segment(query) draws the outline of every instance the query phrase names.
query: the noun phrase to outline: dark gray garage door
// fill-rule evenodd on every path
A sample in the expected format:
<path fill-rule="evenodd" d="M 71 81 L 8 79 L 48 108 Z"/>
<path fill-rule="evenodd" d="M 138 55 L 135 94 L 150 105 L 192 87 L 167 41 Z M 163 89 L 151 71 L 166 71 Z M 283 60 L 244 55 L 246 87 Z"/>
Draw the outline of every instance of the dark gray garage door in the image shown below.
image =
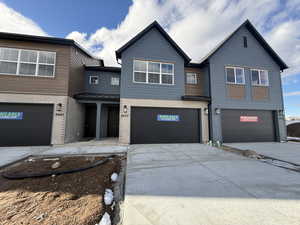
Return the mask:
<path fill-rule="evenodd" d="M 275 141 L 275 132 L 273 115 L 272 111 L 245 110 L 226 110 L 222 109 L 222 130 L 223 142 L 264 142 Z"/>
<path fill-rule="evenodd" d="M 200 142 L 200 127 L 199 120 L 200 114 L 198 109 L 167 108 L 133 107 L 131 110 L 131 143 L 134 144 L 161 143 L 193 143 Z"/>
<path fill-rule="evenodd" d="M 51 139 L 52 121 L 53 109 L 53 105 L 31 104 L 6 104 L 0 103 L 0 146 L 19 146 L 42 145 L 50 145 Z"/>

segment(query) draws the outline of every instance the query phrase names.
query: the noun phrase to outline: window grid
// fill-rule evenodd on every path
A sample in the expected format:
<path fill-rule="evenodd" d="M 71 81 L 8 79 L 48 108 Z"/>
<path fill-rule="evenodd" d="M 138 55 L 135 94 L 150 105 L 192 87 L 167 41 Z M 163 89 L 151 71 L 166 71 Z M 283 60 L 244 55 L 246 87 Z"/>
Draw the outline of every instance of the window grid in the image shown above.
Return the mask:
<path fill-rule="evenodd" d="M 197 78 L 197 74 L 192 72 L 187 72 L 186 75 L 186 84 L 192 84 L 196 85 L 198 82 Z M 189 77 L 193 77 L 192 80 L 190 79 L 189 78 Z"/>
<path fill-rule="evenodd" d="M 0 62 L 6 62 L 17 63 L 17 68 L 16 73 L 2 73 L 0 72 L 1 75 L 9 75 L 24 76 L 28 76 L 47 77 L 55 77 L 56 56 L 56 52 L 40 51 L 24 49 L 6 48 L 0 48 L 0 50 L 2 49 L 17 50 L 18 52 L 18 57 L 17 61 L 0 59 Z M 33 62 L 26 62 L 21 60 L 21 52 L 23 51 L 29 51 L 36 52 L 37 54 L 37 59 L 35 63 Z M 39 56 L 40 52 L 42 52 L 54 54 L 54 60 L 53 64 L 49 63 L 39 63 Z M 27 64 L 36 65 L 35 74 L 21 74 L 20 71 L 20 65 L 23 64 Z M 44 65 L 53 66 L 53 71 L 52 75 L 41 75 L 38 73 L 39 69 L 39 65 Z"/>
<path fill-rule="evenodd" d="M 251 82 L 253 86 L 269 86 L 269 79 L 268 70 L 256 69 L 251 69 Z M 253 84 L 252 71 L 257 71 L 258 73 L 258 82 L 260 83 L 256 84 Z M 266 81 L 266 84 L 262 84 L 261 77 L 261 73 L 264 72 L 266 73 L 266 79 L 267 77 Z"/>
<path fill-rule="evenodd" d="M 245 77 L 244 68 L 240 67 L 225 67 L 226 73 L 226 83 L 231 84 L 237 84 L 244 85 L 245 83 Z M 236 81 L 232 82 L 228 81 L 227 69 L 233 69 L 234 73 L 234 80 Z M 237 80 L 237 69 L 243 70 L 242 71 L 242 75 L 243 81 L 242 83 L 238 83 Z"/>
<path fill-rule="evenodd" d="M 150 84 L 167 85 L 174 85 L 174 64 L 169 63 L 165 63 L 152 61 L 134 60 L 133 67 L 133 82 L 136 83 Z M 160 72 L 149 72 L 149 63 L 159 63 L 160 65 Z M 136 81 L 135 78 L 135 73 L 145 73 L 146 75 L 146 82 Z M 138 62 L 145 62 L 146 64 L 146 71 L 136 70 L 135 69 L 135 63 Z M 159 83 L 149 82 L 149 73 L 152 74 L 159 74 Z M 165 65 L 172 65 L 172 72 L 170 73 L 162 72 L 162 67 L 163 63 Z M 162 75 L 165 75 L 172 76 L 172 83 L 163 83 L 162 80 Z"/>

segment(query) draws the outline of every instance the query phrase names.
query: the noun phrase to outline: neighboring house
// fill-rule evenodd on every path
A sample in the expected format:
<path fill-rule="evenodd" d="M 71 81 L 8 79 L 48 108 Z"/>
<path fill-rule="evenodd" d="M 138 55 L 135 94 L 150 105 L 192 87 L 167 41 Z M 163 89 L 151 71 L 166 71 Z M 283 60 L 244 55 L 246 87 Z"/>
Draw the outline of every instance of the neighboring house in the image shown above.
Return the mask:
<path fill-rule="evenodd" d="M 0 75 L 0 79 L 8 82 L 1 87 L 0 92 L 7 92 L 0 99 L 0 126 L 4 130 L 8 127 L 19 128 L 21 119 L 25 119 L 26 112 L 38 112 L 45 110 L 43 118 L 53 117 L 52 139 L 51 144 L 58 144 L 88 138 L 119 137 L 119 142 L 125 144 L 154 143 L 189 143 L 206 142 L 210 140 L 224 142 L 263 141 L 286 141 L 286 133 L 280 72 L 288 67 L 264 40 L 248 20 L 198 63 L 190 63 L 191 59 L 186 54 L 171 38 L 156 21 L 152 23 L 122 47 L 116 51 L 116 58 L 121 67 L 105 67 L 103 61 L 94 59 L 71 40 L 37 37 L 43 40 L 54 40 L 49 43 L 45 41 L 32 44 L 32 49 L 40 49 L 40 45 L 45 45 L 42 50 L 56 52 L 56 72 L 60 68 L 67 71 L 55 73 L 55 78 Z M 1 112 L 23 112 L 12 120 L 1 120 Z M 8 39 L 4 39 L 3 46 L 16 48 L 23 40 L 13 40 L 13 46 Z M 43 131 L 50 133 L 51 125 L 48 120 L 42 121 Z M 40 130 L 34 125 L 28 125 L 27 130 Z M 65 65 L 57 66 L 60 54 Z M 11 132 L 3 136 L 12 140 L 14 133 Z M 72 65 L 77 62 L 77 71 L 72 73 Z M 17 130 L 18 138 L 26 128 Z M 60 48 L 66 49 L 65 58 L 61 52 Z M 78 54 L 86 60 L 76 60 Z M 18 59 L 16 72 L 22 63 Z M 0 65 L 0 69 L 7 69 L 6 65 Z M 40 103 L 49 104 L 45 109 Z M 19 87 L 14 91 L 13 83 Z M 35 144 L 39 141 L 33 141 L 27 144 Z M 9 92 L 17 92 L 11 97 Z M 30 103 L 30 105 L 20 105 L 20 103 Z M 55 80 L 63 80 L 56 84 Z M 23 89 L 29 87 L 30 91 Z M 19 104 L 7 104 L 2 102 Z"/>
<path fill-rule="evenodd" d="M 73 41 L 65 39 L 24 35 L 7 33 L 0 33 L 0 146 L 35 145 L 41 145 L 60 144 L 77 140 L 83 134 L 82 121 L 78 120 L 84 111 L 84 107 L 76 102 L 72 96 L 84 89 L 83 81 L 84 79 L 84 64 L 103 65 L 103 61 L 94 58 Z"/>

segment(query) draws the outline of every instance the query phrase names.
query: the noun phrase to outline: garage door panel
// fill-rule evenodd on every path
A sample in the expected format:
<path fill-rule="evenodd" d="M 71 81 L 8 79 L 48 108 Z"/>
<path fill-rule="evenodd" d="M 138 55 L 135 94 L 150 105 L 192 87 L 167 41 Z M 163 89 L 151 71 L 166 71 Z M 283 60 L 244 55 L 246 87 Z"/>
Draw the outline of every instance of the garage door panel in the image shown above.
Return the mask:
<path fill-rule="evenodd" d="M 0 146 L 19 146 L 42 145 L 50 145 L 51 141 L 52 122 L 53 114 L 53 105 L 33 104 L 8 104 L 0 103 L 0 112 L 11 113 L 22 113 L 22 117 L 18 118 L 13 118 L 9 117 L 5 119 L 5 117 L 0 117 Z"/>
<path fill-rule="evenodd" d="M 162 143 L 185 143 L 200 142 L 199 137 L 200 137 L 199 120 L 199 111 L 196 109 L 163 108 L 136 107 L 132 107 L 131 112 L 131 144 Z M 171 121 L 167 120 L 171 117 Z"/>
<path fill-rule="evenodd" d="M 222 130 L 223 142 L 262 142 L 275 141 L 275 131 L 273 115 L 273 111 L 255 110 L 236 110 L 222 109 Z"/>

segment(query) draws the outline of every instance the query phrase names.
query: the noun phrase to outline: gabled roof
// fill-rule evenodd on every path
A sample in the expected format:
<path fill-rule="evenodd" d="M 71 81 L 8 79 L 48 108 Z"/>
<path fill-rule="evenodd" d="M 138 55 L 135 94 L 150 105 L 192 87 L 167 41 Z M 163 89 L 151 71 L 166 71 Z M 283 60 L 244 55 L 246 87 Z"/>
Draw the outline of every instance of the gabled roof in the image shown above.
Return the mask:
<path fill-rule="evenodd" d="M 152 23 L 139 33 L 133 38 L 120 48 L 116 51 L 116 55 L 117 59 L 120 59 L 121 57 L 121 53 L 136 42 L 137 41 L 149 31 L 153 28 L 157 28 L 157 29 L 163 36 L 172 46 L 177 52 L 177 53 L 183 57 L 186 63 L 190 62 L 191 59 L 187 56 L 187 55 L 175 42 L 168 34 L 159 24 L 157 21 L 155 21 Z"/>
<path fill-rule="evenodd" d="M 91 58 L 97 59 L 94 56 L 76 42 L 74 40 L 62 38 L 53 37 L 41 36 L 32 35 L 22 34 L 12 33 L 0 32 L 0 39 L 5 39 L 19 41 L 27 41 L 34 42 L 51 44 L 66 45 L 73 46 L 78 49 Z M 98 59 L 99 60 L 100 60 L 102 64 L 104 64 L 102 59 Z"/>
<path fill-rule="evenodd" d="M 270 46 L 264 39 L 262 36 L 251 23 L 249 20 L 247 20 L 242 24 L 233 32 L 226 38 L 220 43 L 210 52 L 203 58 L 201 60 L 200 64 L 204 63 L 207 59 L 208 59 L 222 47 L 239 29 L 243 27 L 246 27 L 249 31 L 257 40 L 262 46 L 269 54 L 273 59 L 280 67 L 281 70 L 287 69 L 288 67 L 285 63 L 279 56 Z"/>

